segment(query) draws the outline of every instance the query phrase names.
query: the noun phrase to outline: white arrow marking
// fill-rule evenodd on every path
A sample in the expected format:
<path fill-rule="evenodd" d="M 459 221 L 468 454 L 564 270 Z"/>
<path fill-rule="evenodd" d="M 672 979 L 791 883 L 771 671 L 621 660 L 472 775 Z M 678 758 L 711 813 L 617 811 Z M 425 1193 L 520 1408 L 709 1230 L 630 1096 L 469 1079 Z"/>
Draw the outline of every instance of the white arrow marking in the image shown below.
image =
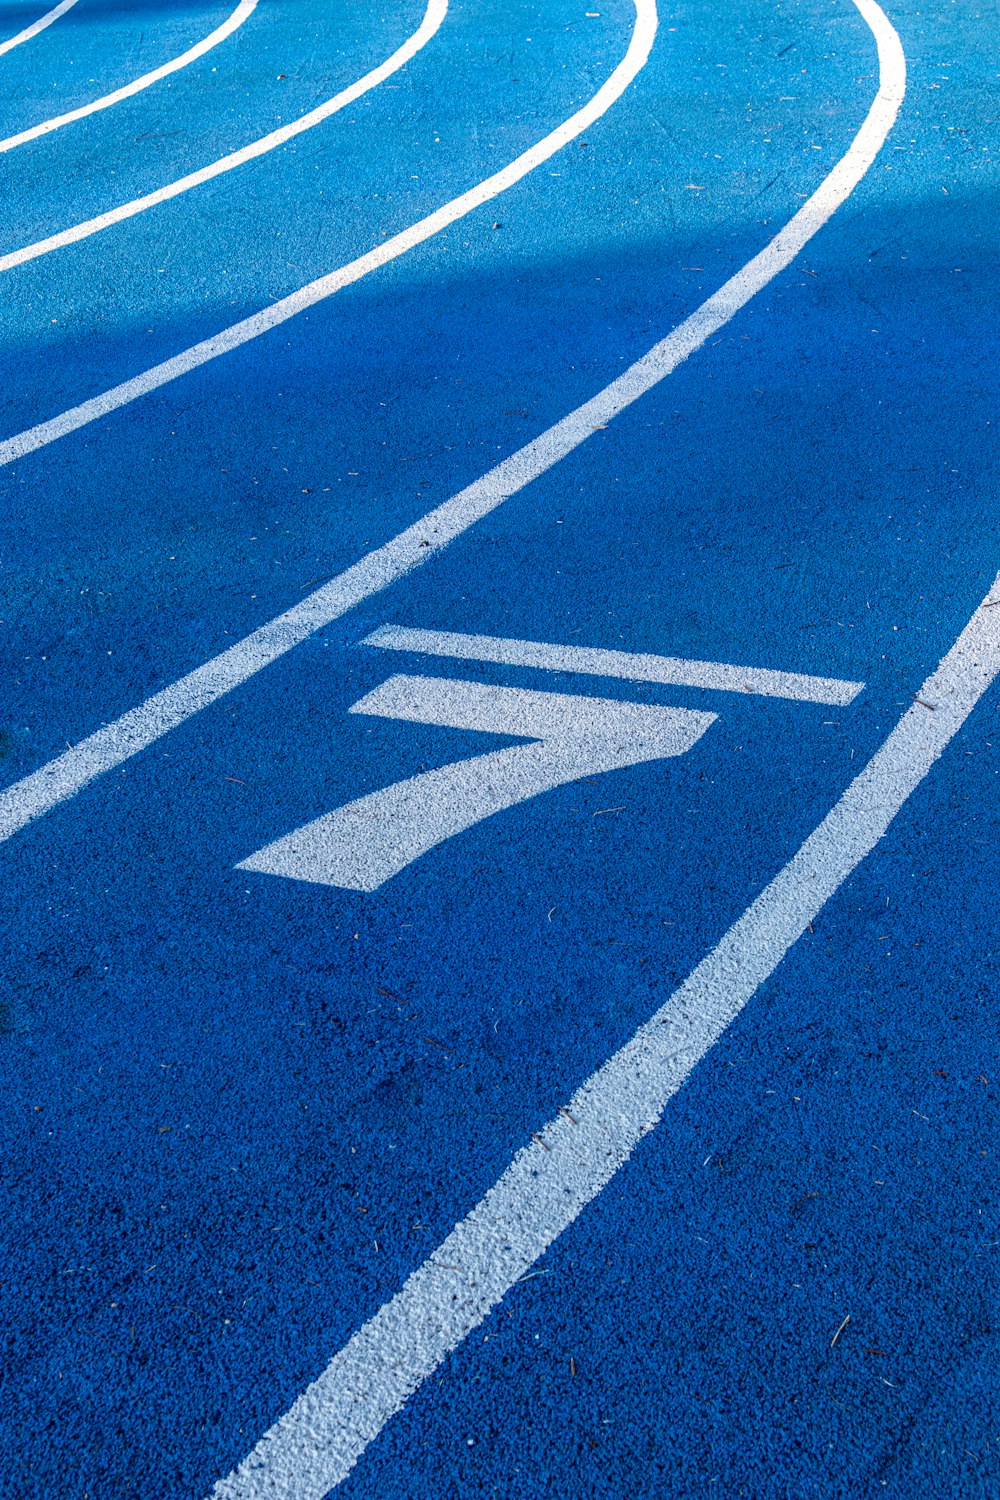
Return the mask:
<path fill-rule="evenodd" d="M 458 761 L 415 776 L 344 805 L 256 852 L 236 868 L 371 893 L 430 849 L 496 813 L 576 778 L 685 753 L 700 737 L 717 715 L 699 711 L 496 686 L 458 680 L 396 675 L 362 699 L 349 711 L 467 730 L 530 738 L 530 742 Z"/>

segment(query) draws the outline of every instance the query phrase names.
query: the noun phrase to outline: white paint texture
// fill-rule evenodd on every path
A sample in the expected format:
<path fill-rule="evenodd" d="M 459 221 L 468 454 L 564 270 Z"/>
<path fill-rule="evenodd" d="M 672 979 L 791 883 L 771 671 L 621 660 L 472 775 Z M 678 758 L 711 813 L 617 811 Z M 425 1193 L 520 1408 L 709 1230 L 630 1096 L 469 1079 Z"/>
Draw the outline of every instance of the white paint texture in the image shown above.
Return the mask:
<path fill-rule="evenodd" d="M 120 223 L 274 150 L 300 134 L 322 123 L 388 78 L 414 56 L 437 31 L 447 11 L 447 0 L 428 0 L 426 12 L 419 28 L 382 64 L 304 116 L 235 151 L 152 192 L 124 203 L 104 213 L 0 257 L 0 272 L 11 269 Z"/>
<path fill-rule="evenodd" d="M 239 4 L 226 20 L 196 44 L 172 60 L 87 104 L 54 117 L 0 140 L 0 154 L 4 153 L 83 118 L 108 108 L 141 92 L 162 79 L 196 61 L 235 32 L 252 13 L 259 0 L 240 0 Z"/>
<path fill-rule="evenodd" d="M 863 683 L 772 670 L 619 651 L 385 625 L 365 637 L 361 644 L 390 650 L 596 676 L 776 697 L 839 706 L 848 706 L 863 688 Z"/>
<path fill-rule="evenodd" d="M 1000 671 L 1000 617 L 982 605 L 879 750 L 781 871 L 663 1006 L 571 1098 L 568 1117 L 560 1111 L 538 1134 L 543 1139 L 520 1150 L 497 1183 L 380 1311 L 360 1329 L 232 1474 L 213 1489 L 215 1500 L 320 1500 L 347 1475 L 364 1449 L 419 1385 L 485 1317 L 626 1162 L 640 1139 L 657 1124 L 669 1100 L 834 893 L 873 847 Z"/>
<path fill-rule="evenodd" d="M 876 98 L 851 146 L 823 185 L 764 250 L 652 350 L 603 391 L 454 496 L 307 597 L 208 662 L 169 685 L 0 794 L 0 842 L 84 788 L 98 776 L 118 766 L 276 660 L 318 630 L 421 565 L 584 442 L 596 428 L 595 414 L 608 421 L 671 371 L 731 317 L 793 258 L 787 244 L 799 245 L 815 233 L 855 187 L 893 124 L 905 86 L 905 63 L 899 41 L 883 12 L 869 0 L 854 0 L 877 39 L 881 78 Z M 89 403 L 0 446 L 0 461 L 8 461 L 102 415 Z M 824 190 L 835 175 L 839 186 L 832 196 Z"/>
<path fill-rule="evenodd" d="M 553 131 L 498 172 L 367 253 L 215 335 L 51 419 L 0 442 L 0 465 L 7 464 L 80 428 L 264 334 L 416 247 L 524 178 L 591 125 L 616 102 L 646 62 L 655 35 L 657 20 L 654 0 L 636 0 L 636 21 L 626 55 L 590 101 Z"/>
<path fill-rule="evenodd" d="M 0 44 L 0 57 L 20 45 L 36 36 L 64 14 L 77 3 L 77 0 L 61 0 L 59 3 L 26 28 Z"/>
<path fill-rule="evenodd" d="M 239 864 L 239 869 L 371 892 L 432 848 L 494 814 L 575 779 L 682 754 L 696 742 L 717 716 L 711 713 L 445 679 L 397 675 L 373 690 L 351 708 L 350 712 L 513 737 L 530 737 L 531 742 L 468 758 L 427 771 L 346 804 L 279 839 Z"/>

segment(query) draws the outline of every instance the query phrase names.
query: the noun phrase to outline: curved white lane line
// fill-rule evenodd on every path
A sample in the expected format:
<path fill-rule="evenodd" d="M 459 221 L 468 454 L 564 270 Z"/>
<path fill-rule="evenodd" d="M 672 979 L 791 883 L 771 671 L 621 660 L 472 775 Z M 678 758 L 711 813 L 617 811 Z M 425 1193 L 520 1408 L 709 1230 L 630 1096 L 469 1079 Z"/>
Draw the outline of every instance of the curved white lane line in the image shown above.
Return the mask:
<path fill-rule="evenodd" d="M 0 153 L 5 153 L 25 143 L 99 111 L 103 110 L 137 94 L 164 78 L 202 57 L 238 29 L 256 8 L 258 0 L 240 0 L 238 6 L 226 20 L 199 42 L 172 60 L 88 104 L 49 119 L 9 137 L 0 140 Z"/>
<path fill-rule="evenodd" d="M 646 63 L 657 27 L 655 0 L 635 0 L 636 21 L 626 55 L 591 100 L 571 117 L 504 168 L 362 256 L 202 342 L 91 399 L 0 443 L 0 467 L 55 441 L 265 333 L 400 256 L 520 181 L 592 124 L 614 104 Z"/>
<path fill-rule="evenodd" d="M 735 276 L 616 381 L 463 490 L 304 599 L 227 649 L 0 793 L 0 843 L 81 790 L 92 781 L 138 753 L 354 607 L 417 568 L 557 462 L 696 350 L 789 263 L 809 235 L 797 228 L 804 215 L 814 234 L 850 193 L 870 165 L 893 124 L 905 88 L 905 62 L 897 35 L 874 0 L 853 0 L 875 35 L 879 56 L 881 86 L 852 146 L 820 187 L 776 237 Z M 833 196 L 825 190 L 835 174 L 840 186 Z M 638 8 L 652 0 L 635 0 Z"/>
<path fill-rule="evenodd" d="M 447 12 L 448 0 L 428 0 L 426 12 L 419 28 L 382 64 L 302 117 L 231 153 L 148 194 L 130 201 L 96 217 L 0 257 L 0 272 L 8 270 L 122 222 L 274 150 L 296 136 L 320 124 L 392 75 L 418 52 L 438 30 Z"/>
<path fill-rule="evenodd" d="M 78 0 L 61 0 L 56 6 L 15 36 L 0 44 L 0 56 L 8 52 L 37 35 L 58 19 L 75 4 Z"/>

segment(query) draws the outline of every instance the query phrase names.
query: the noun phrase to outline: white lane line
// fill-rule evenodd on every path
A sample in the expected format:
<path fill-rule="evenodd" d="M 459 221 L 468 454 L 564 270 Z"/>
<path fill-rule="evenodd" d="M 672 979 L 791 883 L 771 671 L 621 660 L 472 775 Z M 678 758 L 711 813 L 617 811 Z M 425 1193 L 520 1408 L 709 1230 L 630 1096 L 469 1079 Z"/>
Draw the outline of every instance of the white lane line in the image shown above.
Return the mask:
<path fill-rule="evenodd" d="M 560 1112 L 521 1149 L 498 1181 L 394 1296 L 357 1332 L 233 1473 L 215 1486 L 212 1500 L 320 1500 L 349 1473 L 363 1451 L 418 1387 L 485 1317 L 624 1165 L 641 1138 L 657 1125 L 668 1102 L 826 903 L 877 842 L 1000 671 L 1000 618 L 980 607 L 918 695 L 933 711 L 915 702 L 800 849 L 661 1008 L 576 1092 L 565 1114 Z"/>
<path fill-rule="evenodd" d="M 0 272 L 16 267 L 124 221 L 274 150 L 296 136 L 322 123 L 389 77 L 414 56 L 438 30 L 447 12 L 447 0 L 429 0 L 421 26 L 384 62 L 357 81 L 302 117 L 235 151 L 150 193 L 120 205 L 109 211 L 0 257 Z"/>
<path fill-rule="evenodd" d="M 49 119 L 9 137 L 0 140 L 0 155 L 25 143 L 99 111 L 103 110 L 137 94 L 169 75 L 187 66 L 206 54 L 238 29 L 256 8 L 258 0 L 240 0 L 239 4 L 227 19 L 202 40 L 172 60 L 88 104 Z"/>
<path fill-rule="evenodd" d="M 385 625 L 368 635 L 359 644 L 397 651 L 630 680 L 761 695 L 840 706 L 849 705 L 863 688 L 864 683 L 780 671 L 601 649 Z"/>
<path fill-rule="evenodd" d="M 783 269 L 811 235 L 817 232 L 863 176 L 893 124 L 905 87 L 905 61 L 896 33 L 874 0 L 853 0 L 877 39 L 881 79 L 874 103 L 848 151 L 814 195 L 768 245 L 660 343 L 608 387 L 469 486 L 285 612 L 0 793 L 0 843 L 38 817 L 76 794 L 97 777 L 121 764 L 267 666 L 356 605 L 406 576 L 584 442 L 596 428 L 594 412 L 606 423 L 673 370 Z M 826 190 L 834 175 L 839 185 L 836 195 Z"/>
<path fill-rule="evenodd" d="M 78 0 L 60 0 L 59 4 L 44 14 L 32 24 L 11 38 L 0 44 L 0 56 L 36 36 L 64 14 L 75 4 Z"/>
<path fill-rule="evenodd" d="M 615 103 L 647 61 L 657 26 L 655 0 L 635 0 L 636 21 L 626 55 L 591 100 L 579 111 L 504 168 L 362 256 L 202 342 L 83 403 L 0 443 L 0 466 L 55 441 L 265 333 L 409 251 L 521 180 L 589 127 Z"/>

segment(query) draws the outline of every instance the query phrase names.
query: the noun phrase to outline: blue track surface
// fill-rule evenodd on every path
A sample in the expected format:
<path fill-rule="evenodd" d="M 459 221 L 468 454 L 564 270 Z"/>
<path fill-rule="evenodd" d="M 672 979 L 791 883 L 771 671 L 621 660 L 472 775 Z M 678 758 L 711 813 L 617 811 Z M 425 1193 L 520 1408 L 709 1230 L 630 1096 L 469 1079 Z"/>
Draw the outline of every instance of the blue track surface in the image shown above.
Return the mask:
<path fill-rule="evenodd" d="M 3 844 L 4 1494 L 14 1500 L 197 1500 L 211 1490 L 495 1182 L 520 1147 L 669 995 L 795 851 L 878 747 L 983 599 L 997 568 L 995 5 L 891 7 L 908 61 L 908 100 L 872 171 L 799 259 L 675 374 L 411 577 L 375 597 Z M 356 1499 L 735 1496 L 963 1500 L 999 1494 L 996 853 L 1000 694 L 991 690 L 878 844 L 694 1072 L 629 1164 L 376 1438 L 336 1493 Z M 850 0 L 684 0 L 663 11 L 650 62 L 610 112 L 509 192 L 302 317 L 0 472 L 5 671 L 0 752 L 10 785 L 243 636 L 415 520 L 607 384 L 757 252 L 844 154 L 877 89 L 874 41 Z M 436 37 L 389 82 L 286 147 L 123 224 L 1 275 L 2 437 L 63 411 L 354 258 L 511 160 L 591 97 L 624 54 L 635 16 L 622 0 L 591 16 L 574 0 L 456 0 Z M 347 712 L 394 672 L 703 709 L 720 716 L 689 753 L 560 786 L 443 842 L 372 894 L 236 870 L 253 852 L 354 797 L 515 739 Z M 232 37 L 171 81 L 1 157 L 3 254 L 159 186 L 306 112 L 388 56 L 421 22 L 420 5 L 264 0 Z M 85 102 L 194 45 L 231 7 L 85 0 L 0 62 L 5 135 Z M 865 682 L 850 707 L 428 659 L 357 644 L 383 623 L 763 667 Z M 0 36 L 27 26 L 42 9 L 2 0 Z"/>

